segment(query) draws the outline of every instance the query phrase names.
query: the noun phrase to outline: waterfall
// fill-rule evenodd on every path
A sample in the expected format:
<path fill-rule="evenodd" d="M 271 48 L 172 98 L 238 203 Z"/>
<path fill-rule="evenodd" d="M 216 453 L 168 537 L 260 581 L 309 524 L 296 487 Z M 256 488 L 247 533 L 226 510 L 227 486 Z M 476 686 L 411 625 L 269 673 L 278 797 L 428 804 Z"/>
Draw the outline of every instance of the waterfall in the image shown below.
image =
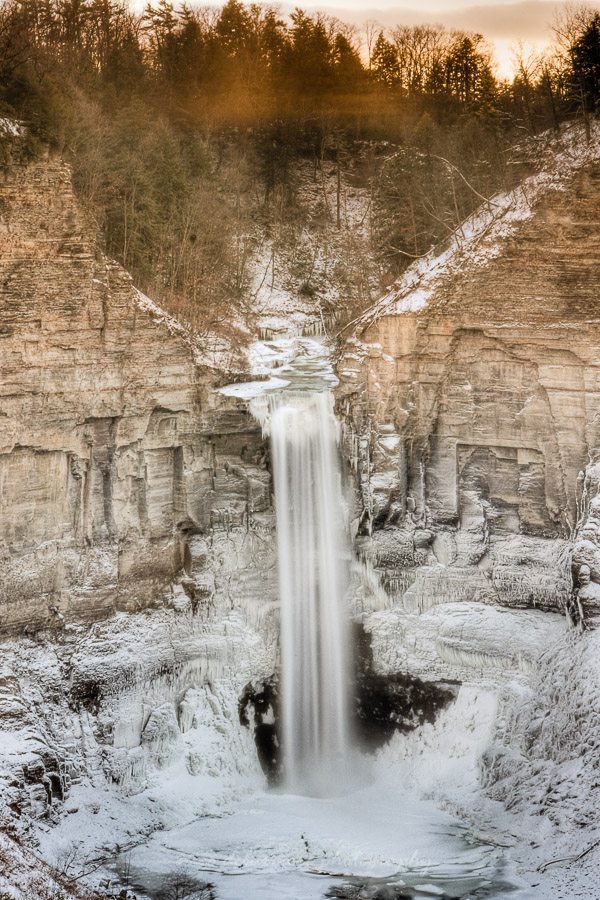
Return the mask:
<path fill-rule="evenodd" d="M 335 792 L 349 764 L 350 732 L 349 663 L 349 623 L 344 597 L 350 558 L 342 492 L 337 423 L 333 413 L 333 397 L 328 391 L 290 391 L 271 397 L 270 424 L 277 522 L 281 613 L 281 701 L 284 783 L 291 792 L 321 794 Z"/>

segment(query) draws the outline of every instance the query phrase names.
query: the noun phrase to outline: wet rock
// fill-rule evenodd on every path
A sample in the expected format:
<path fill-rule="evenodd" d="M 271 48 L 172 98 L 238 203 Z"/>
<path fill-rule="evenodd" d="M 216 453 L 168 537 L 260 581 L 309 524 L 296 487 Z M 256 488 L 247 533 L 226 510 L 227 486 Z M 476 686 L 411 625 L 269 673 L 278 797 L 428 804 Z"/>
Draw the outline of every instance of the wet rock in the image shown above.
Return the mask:
<path fill-rule="evenodd" d="M 392 673 L 384 675 L 377 672 L 374 665 L 371 637 L 361 625 L 355 625 L 356 670 L 355 681 L 356 685 L 355 696 L 356 726 L 360 740 L 367 749 L 374 750 L 387 742 L 395 732 L 408 733 L 426 722 L 433 723 L 438 713 L 457 697 L 459 682 L 427 682 L 408 673 Z"/>
<path fill-rule="evenodd" d="M 426 722 L 433 723 L 439 712 L 455 699 L 458 692 L 459 682 L 429 682 L 405 673 L 378 674 L 375 669 L 370 636 L 360 624 L 354 624 L 353 636 L 355 668 L 353 694 L 355 731 L 364 749 L 373 751 L 385 744 L 395 732 L 408 733 Z M 282 767 L 278 679 L 274 676 L 258 686 L 247 684 L 240 698 L 239 705 L 240 722 L 253 733 L 260 764 L 272 785 L 280 780 Z"/>
<path fill-rule="evenodd" d="M 281 776 L 282 760 L 280 750 L 281 744 L 279 722 L 279 703 L 278 680 L 274 677 L 257 688 L 250 684 L 245 687 L 239 702 L 239 715 L 241 724 L 252 730 L 260 764 L 268 779 L 270 784 L 276 784 Z"/>

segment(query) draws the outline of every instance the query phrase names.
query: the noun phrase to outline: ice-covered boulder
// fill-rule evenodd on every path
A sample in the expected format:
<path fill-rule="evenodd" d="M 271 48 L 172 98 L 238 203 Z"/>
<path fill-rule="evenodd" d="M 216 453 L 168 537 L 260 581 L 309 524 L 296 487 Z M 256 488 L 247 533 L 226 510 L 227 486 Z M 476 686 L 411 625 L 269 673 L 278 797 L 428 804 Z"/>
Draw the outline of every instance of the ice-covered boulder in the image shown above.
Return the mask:
<path fill-rule="evenodd" d="M 164 768 L 174 761 L 183 751 L 181 735 L 173 704 L 165 703 L 152 711 L 141 735 L 141 746 L 147 753 L 153 764 L 160 768 Z"/>

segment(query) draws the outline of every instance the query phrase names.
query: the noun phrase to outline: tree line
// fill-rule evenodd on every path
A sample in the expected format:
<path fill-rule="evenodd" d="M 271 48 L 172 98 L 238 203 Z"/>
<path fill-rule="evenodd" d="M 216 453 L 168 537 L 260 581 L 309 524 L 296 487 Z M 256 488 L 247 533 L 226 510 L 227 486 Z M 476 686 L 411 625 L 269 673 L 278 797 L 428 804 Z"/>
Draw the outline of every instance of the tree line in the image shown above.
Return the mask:
<path fill-rule="evenodd" d="M 600 105 L 600 15 L 589 8 L 569 8 L 555 23 L 556 46 L 544 57 L 516 50 L 514 79 L 505 82 L 494 75 L 491 50 L 482 35 L 431 26 L 405 26 L 384 30 L 369 22 L 361 32 L 332 17 L 297 9 L 285 19 L 274 8 L 230 0 L 221 8 L 194 7 L 157 0 L 135 15 L 124 0 L 0 0 L 0 113 L 28 125 L 27 153 L 49 144 L 72 156 L 77 190 L 98 221 L 108 252 L 129 267 L 142 286 L 189 311 L 240 307 L 246 297 L 249 224 L 259 221 L 269 229 L 294 216 L 297 160 L 336 167 L 340 176 L 361 180 L 372 193 L 371 216 L 373 251 L 380 267 L 382 284 L 447 235 L 487 196 L 514 183 L 526 162 L 510 151 L 515 144 L 548 128 L 558 130 L 564 120 L 580 116 L 588 126 Z"/>

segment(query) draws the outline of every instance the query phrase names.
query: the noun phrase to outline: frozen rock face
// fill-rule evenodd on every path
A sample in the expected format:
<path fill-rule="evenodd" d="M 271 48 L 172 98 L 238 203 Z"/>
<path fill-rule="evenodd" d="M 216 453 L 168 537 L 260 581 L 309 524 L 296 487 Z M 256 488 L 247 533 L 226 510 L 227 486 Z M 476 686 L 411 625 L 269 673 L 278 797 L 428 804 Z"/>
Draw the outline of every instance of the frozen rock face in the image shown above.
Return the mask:
<path fill-rule="evenodd" d="M 600 165 L 590 152 L 577 169 L 541 192 L 521 222 L 513 223 L 499 243 L 477 254 L 470 244 L 442 266 L 423 301 L 417 287 L 386 308 L 343 346 L 338 368 L 341 381 L 337 404 L 345 420 L 345 448 L 356 475 L 359 515 L 357 544 L 382 578 L 392 604 L 417 617 L 442 602 L 479 603 L 515 609 L 563 610 L 572 591 L 571 538 L 580 521 L 574 560 L 591 568 L 583 596 L 588 607 L 598 603 L 598 464 L 585 468 L 600 448 L 600 231 L 597 212 L 600 201 Z"/>
<path fill-rule="evenodd" d="M 176 777 L 184 795 L 137 810 L 134 826 L 124 817 L 122 829 L 162 828 L 169 803 L 199 815 L 217 790 L 209 779 L 217 777 L 221 790 L 243 774 L 249 783 L 263 780 L 250 732 L 239 723 L 238 701 L 245 684 L 267 679 L 276 666 L 276 565 L 268 451 L 260 429 L 243 400 L 221 395 L 213 389 L 232 377 L 199 361 L 198 348 L 174 322 L 135 290 L 128 275 L 97 251 L 94 232 L 74 200 L 68 166 L 51 155 L 27 167 L 9 167 L 0 186 L 0 640 L 0 823 L 60 817 L 74 791 L 93 791 L 92 812 Z M 118 815 L 89 826 L 90 840 L 97 840 L 98 829 L 116 833 Z"/>
<path fill-rule="evenodd" d="M 508 690 L 502 698 L 493 741 L 484 754 L 482 768 L 486 785 L 494 798 L 501 800 L 521 818 L 531 816 L 531 835 L 539 831 L 542 815 L 552 824 L 556 843 L 550 842 L 544 849 L 544 860 L 579 854 L 598 836 L 598 751 L 600 745 L 600 719 L 598 712 L 600 697 L 600 632 L 596 630 L 580 636 L 575 632 L 550 643 L 540 661 L 537 674 L 529 688 L 520 691 Z M 589 861 L 597 873 L 597 857 Z"/>
<path fill-rule="evenodd" d="M 207 601 L 214 587 L 201 575 L 203 550 L 189 535 L 235 530 L 271 532 L 269 476 L 265 466 L 265 449 L 257 426 L 239 402 L 212 393 L 222 373 L 196 364 L 191 343 L 157 317 L 155 308 L 137 294 L 127 273 L 98 253 L 93 230 L 74 200 L 68 166 L 51 156 L 28 167 L 11 166 L 0 185 L 0 351 L 2 374 L 0 401 L 0 633 L 62 624 L 75 618 L 92 620 L 115 609 L 139 609 L 153 603 L 183 566 L 191 577 L 184 586 L 193 604 Z"/>
<path fill-rule="evenodd" d="M 600 617 L 600 449 L 594 449 L 590 454 L 591 460 L 584 472 L 580 472 L 579 481 L 580 492 L 579 503 L 580 516 L 572 556 L 572 567 L 574 586 L 574 593 L 570 609 L 575 620 L 580 620 L 588 626 L 597 625 Z"/>
<path fill-rule="evenodd" d="M 137 829 L 163 827 L 159 815 L 185 801 L 190 803 L 189 815 L 200 814 L 214 801 L 213 793 L 234 790 L 235 783 L 263 784 L 252 733 L 239 720 L 239 699 L 249 682 L 264 682 L 277 665 L 278 621 L 276 605 L 275 549 L 268 533 L 261 534 L 246 526 L 213 529 L 207 539 L 196 535 L 190 541 L 190 571 L 154 598 L 155 607 L 134 613 L 123 612 L 95 623 L 65 623 L 61 629 L 3 641 L 0 674 L 0 824 L 16 816 L 24 823 L 39 818 L 57 820 L 74 792 L 92 788 L 94 803 L 111 807 L 115 797 L 129 797 L 174 780 L 186 793 L 154 808 L 156 815 L 147 821 L 148 810 L 135 810 L 122 826 Z M 187 776 L 201 776 L 197 784 L 186 784 Z"/>
<path fill-rule="evenodd" d="M 264 783 L 251 731 L 240 723 L 239 699 L 249 680 L 265 680 L 275 667 L 277 624 L 271 609 L 255 610 L 253 617 L 244 607 L 233 610 L 216 599 L 214 609 L 180 612 L 166 607 L 132 614 L 122 613 L 93 625 L 68 625 L 58 636 L 14 639 L 3 642 L 3 666 L 0 681 L 0 824 L 25 832 L 36 819 L 61 825 L 57 840 L 112 850 L 116 844 L 188 817 L 224 811 L 233 798 Z M 45 857 L 52 861 L 55 850 L 51 835 Z"/>
<path fill-rule="evenodd" d="M 489 718 L 490 731 L 477 750 L 477 763 L 486 792 L 517 814 L 510 827 L 522 835 L 519 853 L 539 853 L 538 862 L 524 861 L 524 868 L 584 850 L 597 837 L 598 723 L 598 615 L 600 608 L 600 134 L 596 128 L 592 145 L 565 165 L 559 153 L 543 176 L 543 191 L 534 182 L 513 198 L 499 198 L 502 215 L 488 211 L 464 227 L 464 245 L 409 269 L 403 281 L 341 346 L 338 408 L 344 420 L 345 448 L 356 490 L 356 545 L 364 560 L 364 572 L 377 574 L 386 592 L 370 600 L 366 589 L 358 606 L 371 637 L 376 670 L 384 675 L 404 670 L 428 680 L 457 679 L 465 690 L 487 691 L 499 710 Z M 556 868 L 556 896 L 576 896 L 577 888 Z M 566 610 L 577 629 L 568 629 L 562 614 Z"/>

